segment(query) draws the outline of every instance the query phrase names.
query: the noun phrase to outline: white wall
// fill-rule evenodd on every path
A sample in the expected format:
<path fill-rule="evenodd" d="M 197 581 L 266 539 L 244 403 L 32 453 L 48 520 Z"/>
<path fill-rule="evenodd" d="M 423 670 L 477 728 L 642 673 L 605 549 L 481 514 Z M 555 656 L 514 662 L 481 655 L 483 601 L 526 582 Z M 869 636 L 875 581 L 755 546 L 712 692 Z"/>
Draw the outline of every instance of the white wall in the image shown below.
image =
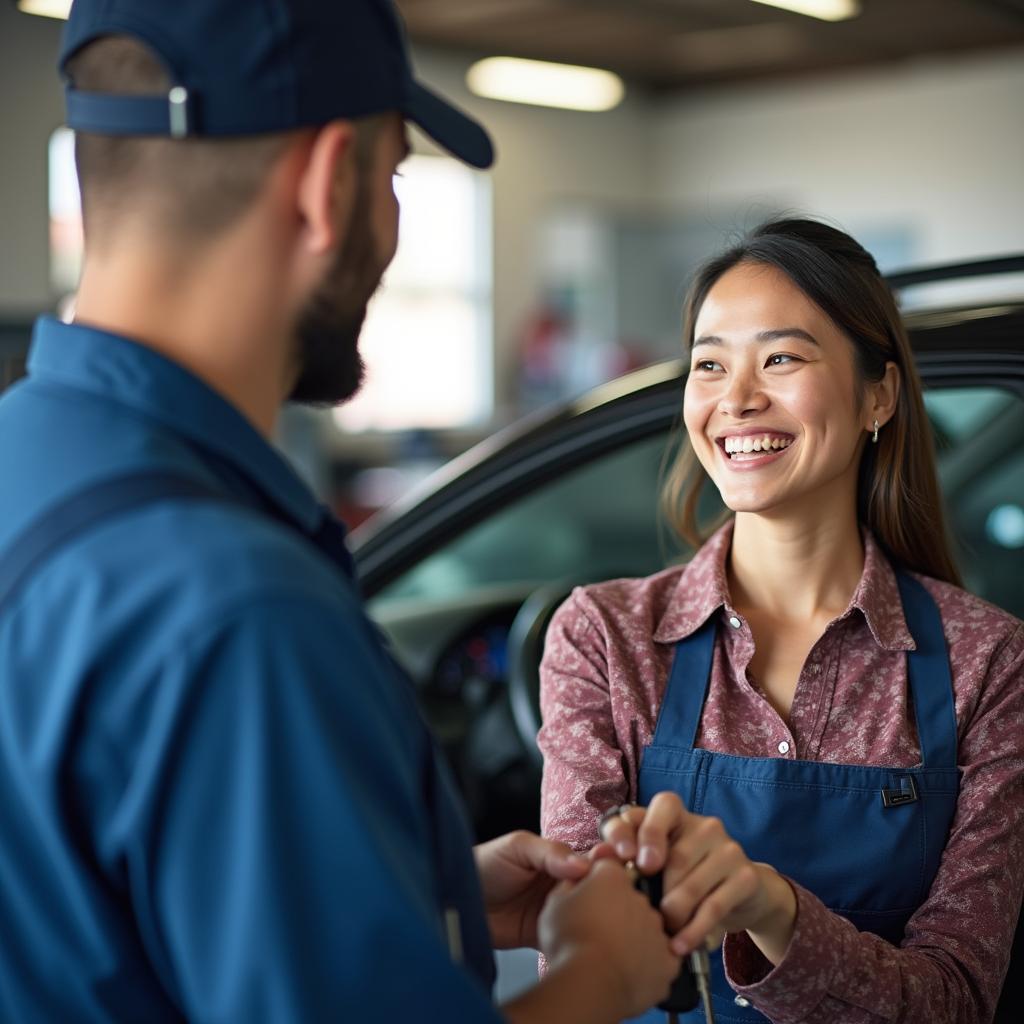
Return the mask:
<path fill-rule="evenodd" d="M 920 61 L 885 70 L 773 86 L 764 84 L 696 95 L 665 104 L 656 117 L 656 191 L 668 203 L 731 228 L 752 203 L 794 207 L 838 221 L 854 233 L 892 224 L 906 227 L 914 237 L 913 260 L 928 263 L 1024 250 L 1024 49 L 983 56 Z"/>

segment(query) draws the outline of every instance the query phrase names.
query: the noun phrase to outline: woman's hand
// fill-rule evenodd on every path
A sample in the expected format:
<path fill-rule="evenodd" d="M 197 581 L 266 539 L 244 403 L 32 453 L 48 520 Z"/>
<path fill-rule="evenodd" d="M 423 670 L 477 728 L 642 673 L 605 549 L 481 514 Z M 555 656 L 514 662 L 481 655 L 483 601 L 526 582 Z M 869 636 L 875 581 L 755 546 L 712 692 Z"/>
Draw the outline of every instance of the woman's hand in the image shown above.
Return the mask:
<path fill-rule="evenodd" d="M 493 946 L 498 949 L 538 946 L 538 919 L 548 895 L 558 881 L 577 881 L 586 876 L 590 868 L 590 859 L 575 854 L 566 844 L 551 841 L 526 831 L 516 831 L 474 847 L 474 854 L 481 881 Z"/>
<path fill-rule="evenodd" d="M 777 965 L 785 954 L 795 926 L 796 898 L 791 885 L 768 865 L 750 861 L 741 846 L 730 837 L 719 819 L 689 814 L 675 793 L 658 793 L 647 808 L 630 807 L 605 822 L 601 832 L 622 860 L 633 860 L 645 875 L 665 869 L 664 898 L 660 906 L 669 929 L 673 932 L 672 949 L 683 955 L 705 944 L 718 945 L 726 932 L 746 931 L 768 960 Z"/>

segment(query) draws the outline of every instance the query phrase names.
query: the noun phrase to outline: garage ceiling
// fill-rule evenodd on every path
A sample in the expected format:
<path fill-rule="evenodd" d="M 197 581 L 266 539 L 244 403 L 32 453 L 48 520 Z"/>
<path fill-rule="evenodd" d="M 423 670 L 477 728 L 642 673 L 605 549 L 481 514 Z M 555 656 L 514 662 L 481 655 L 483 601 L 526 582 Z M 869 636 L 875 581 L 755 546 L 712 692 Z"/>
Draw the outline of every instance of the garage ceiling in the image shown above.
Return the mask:
<path fill-rule="evenodd" d="M 754 79 L 785 77 L 890 62 L 921 55 L 1024 45 L 1024 0 L 862 0 L 862 14 L 848 21 L 829 23 L 745 0 L 397 0 L 414 40 L 460 50 L 473 55 L 502 55 L 537 58 L 605 67 L 659 91 Z"/>

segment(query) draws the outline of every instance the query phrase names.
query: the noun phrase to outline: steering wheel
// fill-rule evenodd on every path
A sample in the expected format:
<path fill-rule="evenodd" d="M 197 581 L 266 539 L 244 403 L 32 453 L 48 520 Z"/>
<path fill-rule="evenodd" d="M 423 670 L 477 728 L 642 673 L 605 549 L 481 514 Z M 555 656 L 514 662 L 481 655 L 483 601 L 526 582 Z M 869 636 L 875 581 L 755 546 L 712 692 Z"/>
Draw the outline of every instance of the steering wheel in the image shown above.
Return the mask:
<path fill-rule="evenodd" d="M 513 720 L 523 747 L 532 765 L 538 768 L 542 766 L 542 756 L 536 741 L 541 724 L 539 671 L 547 629 L 556 610 L 568 597 L 576 583 L 563 580 L 542 586 L 531 593 L 521 606 L 510 628 L 508 643 L 509 660 L 508 673 L 508 691 Z"/>

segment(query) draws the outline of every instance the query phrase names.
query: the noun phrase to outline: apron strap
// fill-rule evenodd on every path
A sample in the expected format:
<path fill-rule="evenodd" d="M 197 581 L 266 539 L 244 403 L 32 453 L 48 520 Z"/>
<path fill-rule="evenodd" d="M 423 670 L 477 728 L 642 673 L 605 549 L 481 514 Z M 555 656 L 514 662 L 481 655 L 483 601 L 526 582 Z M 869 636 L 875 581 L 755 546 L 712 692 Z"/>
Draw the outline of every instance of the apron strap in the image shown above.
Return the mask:
<path fill-rule="evenodd" d="M 677 643 L 670 676 L 661 705 L 652 744 L 690 750 L 695 746 L 702 711 L 710 681 L 716 634 L 716 612 L 698 630 Z"/>
<path fill-rule="evenodd" d="M 934 601 L 923 585 L 903 571 L 897 570 L 896 577 L 907 625 L 916 645 L 916 650 L 907 652 L 908 679 L 915 713 L 923 767 L 943 769 L 956 768 L 958 740 L 952 677 L 940 614 Z"/>

